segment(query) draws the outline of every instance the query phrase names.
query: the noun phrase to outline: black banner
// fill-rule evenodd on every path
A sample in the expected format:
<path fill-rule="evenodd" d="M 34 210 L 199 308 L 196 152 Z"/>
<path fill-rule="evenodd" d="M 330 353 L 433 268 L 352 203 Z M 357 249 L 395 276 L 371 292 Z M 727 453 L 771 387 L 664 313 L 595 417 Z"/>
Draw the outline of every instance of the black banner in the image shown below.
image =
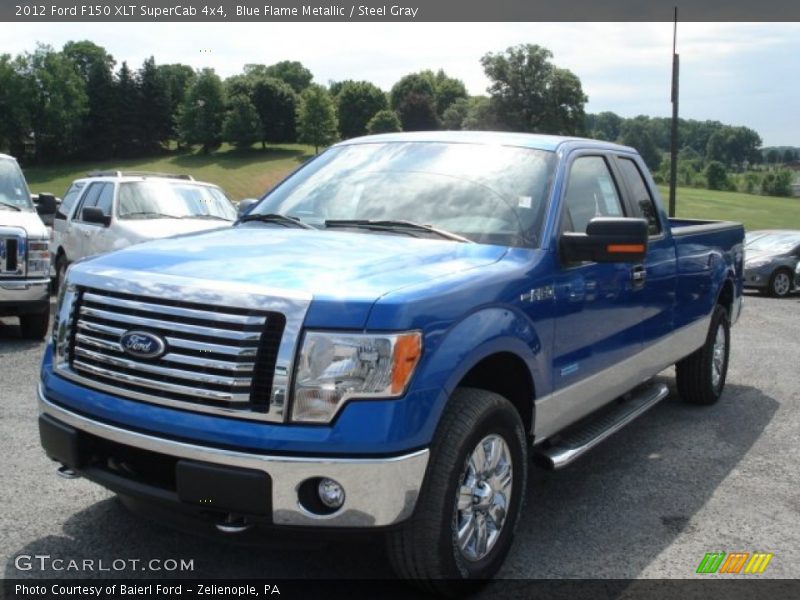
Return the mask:
<path fill-rule="evenodd" d="M 287 22 L 295 21 L 322 22 L 508 22 L 512 21 L 529 22 L 562 21 L 580 22 L 627 21 L 672 21 L 676 4 L 682 21 L 800 21 L 800 4 L 795 0 L 697 0 L 676 3 L 638 0 L 534 0 L 400 0 L 394 3 L 383 0 L 349 0 L 342 2 L 319 0 L 150 0 L 143 1 L 124 0 L 12 0 L 0 4 L 0 20 L 26 22 Z"/>
<path fill-rule="evenodd" d="M 266 580 L 245 579 L 229 580 L 142 580 L 66 579 L 60 580 L 8 579 L 3 582 L 4 597 L 10 600 L 36 599 L 43 600 L 64 600 L 98 598 L 107 600 L 128 599 L 146 600 L 160 598 L 227 598 L 242 599 L 265 598 L 289 600 L 329 600 L 339 599 L 356 600 L 397 600 L 409 598 L 432 598 L 438 595 L 423 592 L 409 583 L 397 580 L 293 580 L 282 579 Z M 681 598 L 695 598 L 705 600 L 796 600 L 800 595 L 800 580 L 758 579 L 758 575 L 747 575 L 740 578 L 719 579 L 713 576 L 688 580 L 662 580 L 656 579 L 632 580 L 495 580 L 470 590 L 463 590 L 465 595 L 473 598 L 570 600 L 663 600 Z"/>

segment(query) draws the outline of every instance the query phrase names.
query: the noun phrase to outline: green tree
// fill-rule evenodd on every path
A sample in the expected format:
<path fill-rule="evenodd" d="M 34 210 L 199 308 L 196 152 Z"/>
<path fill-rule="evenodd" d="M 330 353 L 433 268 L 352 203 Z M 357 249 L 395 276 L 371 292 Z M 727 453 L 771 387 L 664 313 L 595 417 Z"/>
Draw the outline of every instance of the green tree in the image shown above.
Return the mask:
<path fill-rule="evenodd" d="M 339 92 L 334 96 L 338 118 L 340 135 L 344 139 L 365 135 L 367 131 L 367 124 L 376 113 L 387 108 L 386 95 L 378 87 L 367 81 L 344 81 L 339 88 Z"/>
<path fill-rule="evenodd" d="M 586 116 L 586 130 L 591 138 L 613 142 L 620 138 L 623 121 L 622 117 L 610 111 L 605 111 L 600 113 Z"/>
<path fill-rule="evenodd" d="M 259 116 L 249 97 L 245 94 L 229 95 L 229 108 L 223 124 L 223 139 L 240 148 L 248 147 L 259 140 L 262 128 Z"/>
<path fill-rule="evenodd" d="M 661 161 L 661 152 L 654 142 L 645 124 L 639 120 L 629 120 L 622 126 L 621 133 L 620 142 L 624 145 L 635 148 L 640 154 L 648 167 L 653 171 L 657 171 Z"/>
<path fill-rule="evenodd" d="M 319 147 L 330 144 L 336 139 L 337 129 L 337 120 L 334 103 L 327 91 L 323 86 L 311 84 L 301 95 L 299 106 L 297 110 L 297 124 L 300 141 L 314 145 L 316 154 L 319 150 Z"/>
<path fill-rule="evenodd" d="M 418 131 L 435 130 L 439 128 L 439 121 L 433 101 L 429 96 L 412 92 L 407 95 L 397 108 L 397 112 L 401 122 L 403 131 Z"/>
<path fill-rule="evenodd" d="M 162 81 L 167 91 L 169 106 L 169 110 L 171 117 L 169 138 L 173 139 L 178 138 L 178 115 L 185 101 L 187 91 L 193 82 L 196 76 L 195 72 L 191 67 L 181 64 L 157 65 L 158 76 Z"/>
<path fill-rule="evenodd" d="M 152 152 L 160 149 L 162 144 L 168 141 L 172 132 L 172 120 L 171 105 L 167 83 L 159 74 L 153 56 L 145 60 L 138 74 L 138 85 L 139 89 L 138 100 L 138 120 L 140 128 L 140 148 L 147 152 Z"/>
<path fill-rule="evenodd" d="M 761 187 L 761 193 L 765 195 L 783 197 L 787 197 L 791 196 L 791 192 L 792 172 L 787 169 L 777 169 L 764 174 Z"/>
<path fill-rule="evenodd" d="M 61 159 L 77 154 L 80 146 L 80 138 L 83 120 L 88 110 L 84 82 L 74 63 L 63 54 L 56 52 L 49 46 L 39 45 L 33 54 L 27 54 L 21 59 L 22 75 L 26 82 L 24 95 L 35 147 L 35 156 L 38 162 Z"/>
<path fill-rule="evenodd" d="M 291 87 L 286 83 L 278 79 L 257 75 L 253 75 L 252 80 L 252 86 L 251 101 L 259 116 L 261 123 L 261 136 L 262 148 L 268 143 L 282 143 L 295 141 L 297 136 L 295 119 L 298 102 L 297 96 Z"/>
<path fill-rule="evenodd" d="M 728 188 L 728 175 L 724 164 L 719 161 L 710 161 L 706 167 L 705 172 L 706 181 L 708 189 L 715 190 L 723 190 Z"/>
<path fill-rule="evenodd" d="M 465 85 L 461 80 L 450 77 L 441 69 L 436 74 L 434 78 L 434 95 L 437 113 L 439 117 L 443 117 L 445 111 L 458 100 L 467 98 L 468 96 Z"/>
<path fill-rule="evenodd" d="M 0 58 L 0 150 L 6 150 L 13 155 L 22 157 L 25 150 L 25 141 L 31 128 L 30 114 L 27 95 L 30 88 L 29 83 L 22 74 L 26 66 L 25 62 L 18 56 L 15 60 L 8 54 L 2 54 Z"/>
<path fill-rule="evenodd" d="M 498 131 L 507 130 L 508 126 L 499 120 L 493 100 L 485 96 L 474 96 L 469 99 L 469 107 L 467 114 L 462 123 L 462 129 L 466 130 L 481 131 Z"/>
<path fill-rule="evenodd" d="M 788 163 L 797 160 L 797 154 L 792 148 L 788 148 L 784 150 L 783 157 L 783 163 Z"/>
<path fill-rule="evenodd" d="M 392 88 L 390 92 L 390 108 L 397 110 L 402 102 L 412 93 L 417 95 L 426 96 L 435 106 L 435 84 L 434 77 L 431 71 L 426 71 L 419 73 L 415 73 L 409 74 L 401 78 Z"/>
<path fill-rule="evenodd" d="M 294 92 L 299 94 L 310 85 L 313 79 L 312 73 L 298 61 L 290 61 L 286 60 L 267 66 L 259 64 L 249 64 L 245 65 L 244 70 L 245 75 L 263 78 L 268 77 L 277 79 L 286 83 L 292 88 Z"/>
<path fill-rule="evenodd" d="M 117 154 L 130 156 L 138 153 L 141 147 L 140 106 L 140 89 L 134 74 L 124 60 L 116 74 L 114 85 L 114 131 L 115 140 L 114 145 L 117 150 Z"/>
<path fill-rule="evenodd" d="M 466 98 L 457 98 L 444 112 L 442 116 L 442 125 L 444 129 L 453 131 L 462 129 L 463 123 L 470 109 L 470 99 Z"/>
<path fill-rule="evenodd" d="M 190 145 L 200 145 L 205 154 L 219 147 L 222 141 L 222 128 L 225 112 L 225 102 L 223 85 L 220 79 L 212 69 L 207 68 L 200 71 L 187 93 L 184 105 L 179 118 L 179 125 L 180 135 L 183 142 Z"/>
<path fill-rule="evenodd" d="M 401 124 L 396 112 L 387 108 L 376 113 L 370 120 L 367 125 L 367 130 L 369 134 L 393 133 L 401 131 Z"/>
<path fill-rule="evenodd" d="M 498 118 L 512 130 L 531 132 L 563 134 L 576 134 L 582 131 L 585 118 L 584 106 L 588 99 L 582 90 L 580 80 L 570 71 L 556 67 L 551 61 L 552 52 L 538 45 L 527 44 L 509 48 L 503 53 L 488 53 L 482 57 L 481 63 L 491 83 L 488 89 Z"/>

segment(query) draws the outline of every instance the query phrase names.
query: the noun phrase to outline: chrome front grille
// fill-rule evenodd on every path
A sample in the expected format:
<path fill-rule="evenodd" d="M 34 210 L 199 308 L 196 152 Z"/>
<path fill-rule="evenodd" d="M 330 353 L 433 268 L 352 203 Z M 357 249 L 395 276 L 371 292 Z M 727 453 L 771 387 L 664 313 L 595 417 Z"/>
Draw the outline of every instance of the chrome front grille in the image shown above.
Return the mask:
<path fill-rule="evenodd" d="M 68 335 L 68 362 L 71 370 L 91 382 L 90 386 L 127 398 L 199 411 L 245 416 L 241 413 L 267 413 L 270 409 L 270 393 L 277 355 L 285 320 L 283 314 L 242 308 L 210 306 L 163 298 L 144 297 L 97 289 L 79 287 Z M 130 330 L 157 335 L 167 343 L 162 356 L 154 358 L 137 357 L 123 351 L 120 338 Z"/>
<path fill-rule="evenodd" d="M 0 228 L 0 278 L 4 278 L 19 277 L 25 274 L 25 239 L 24 231 L 13 228 Z"/>

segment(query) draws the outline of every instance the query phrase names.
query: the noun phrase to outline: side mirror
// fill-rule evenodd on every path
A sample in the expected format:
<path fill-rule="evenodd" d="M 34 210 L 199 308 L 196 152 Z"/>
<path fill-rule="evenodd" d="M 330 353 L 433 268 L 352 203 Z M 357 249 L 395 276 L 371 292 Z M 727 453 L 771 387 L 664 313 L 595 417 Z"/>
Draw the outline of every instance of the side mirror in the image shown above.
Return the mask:
<path fill-rule="evenodd" d="M 111 222 L 111 217 L 104 214 L 101 208 L 94 207 L 87 207 L 82 209 L 82 221 L 89 223 L 99 224 L 105 227 L 109 226 Z"/>
<path fill-rule="evenodd" d="M 631 218 L 609 218 L 601 217 L 592 219 L 587 226 L 586 233 L 564 232 L 560 239 L 560 250 L 562 259 L 567 263 L 574 262 L 589 261 L 603 263 L 628 262 L 642 262 L 646 255 L 648 239 L 648 225 L 646 220 Z"/>
<path fill-rule="evenodd" d="M 50 193 L 39 193 L 37 197 L 34 200 L 37 212 L 41 216 L 48 216 L 55 215 L 58 207 L 56 199 L 54 195 Z"/>
<path fill-rule="evenodd" d="M 238 215 L 240 217 L 247 213 L 250 208 L 257 203 L 258 203 L 258 199 L 247 198 L 239 201 L 237 209 Z"/>

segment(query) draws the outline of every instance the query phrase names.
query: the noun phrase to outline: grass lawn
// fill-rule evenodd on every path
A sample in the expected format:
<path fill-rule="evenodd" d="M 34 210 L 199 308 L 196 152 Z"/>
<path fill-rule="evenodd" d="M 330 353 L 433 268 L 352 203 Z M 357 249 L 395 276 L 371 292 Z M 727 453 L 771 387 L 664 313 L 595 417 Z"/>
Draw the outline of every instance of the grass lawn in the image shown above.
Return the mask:
<path fill-rule="evenodd" d="M 217 152 L 207 155 L 170 153 L 159 157 L 64 164 L 50 167 L 30 167 L 25 169 L 25 175 L 33 192 L 48 191 L 62 197 L 71 181 L 93 170 L 134 170 L 189 174 L 199 180 L 215 183 L 223 188 L 233 200 L 251 197 L 259 197 L 292 170 L 313 155 L 313 147 L 295 144 L 268 147 L 262 150 L 257 146 L 241 151 L 224 144 Z M 747 229 L 780 228 L 800 229 L 800 198 L 777 198 L 730 192 L 722 192 L 690 188 L 678 188 L 677 201 L 677 213 L 678 217 L 740 221 L 744 223 Z M 659 189 L 666 204 L 669 192 L 663 187 Z"/>
<path fill-rule="evenodd" d="M 24 172 L 32 192 L 52 192 L 61 198 L 72 181 L 94 170 L 148 171 L 191 175 L 198 180 L 214 183 L 223 188 L 233 200 L 260 196 L 315 153 L 313 147 L 296 144 L 287 144 L 263 149 L 255 146 L 251 149 L 239 150 L 224 144 L 219 150 L 208 155 L 171 153 L 157 157 L 72 163 L 43 167 L 26 167 Z"/>
<path fill-rule="evenodd" d="M 789 229 L 800 229 L 800 198 L 780 198 L 733 192 L 724 192 L 702 189 L 678 187 L 676 197 L 676 212 L 678 217 L 737 221 L 744 223 L 747 230 L 776 228 Z M 669 196 L 667 187 L 659 187 L 661 195 L 666 207 Z"/>

